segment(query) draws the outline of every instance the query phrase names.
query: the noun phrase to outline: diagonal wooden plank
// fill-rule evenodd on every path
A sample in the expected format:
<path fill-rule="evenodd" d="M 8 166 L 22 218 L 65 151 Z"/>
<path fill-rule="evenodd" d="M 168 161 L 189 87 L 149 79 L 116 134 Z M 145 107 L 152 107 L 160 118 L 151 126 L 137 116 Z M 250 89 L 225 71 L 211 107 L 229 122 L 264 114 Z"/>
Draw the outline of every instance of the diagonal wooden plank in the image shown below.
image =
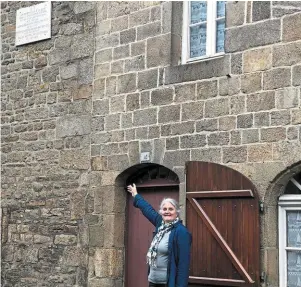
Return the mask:
<path fill-rule="evenodd" d="M 243 278 L 243 279 L 249 283 L 254 283 L 254 282 L 242 265 L 232 250 L 228 245 L 217 229 L 208 216 L 199 204 L 194 198 L 187 197 L 189 201 L 199 215 L 203 220 L 205 224 L 208 228 L 211 233 L 220 245 L 229 258 L 232 263 L 236 268 L 239 273 Z"/>
<path fill-rule="evenodd" d="M 252 190 L 248 189 L 250 190 L 229 190 L 209 191 L 191 191 L 186 193 L 188 197 L 195 198 L 222 198 L 241 197 L 254 197 Z"/>

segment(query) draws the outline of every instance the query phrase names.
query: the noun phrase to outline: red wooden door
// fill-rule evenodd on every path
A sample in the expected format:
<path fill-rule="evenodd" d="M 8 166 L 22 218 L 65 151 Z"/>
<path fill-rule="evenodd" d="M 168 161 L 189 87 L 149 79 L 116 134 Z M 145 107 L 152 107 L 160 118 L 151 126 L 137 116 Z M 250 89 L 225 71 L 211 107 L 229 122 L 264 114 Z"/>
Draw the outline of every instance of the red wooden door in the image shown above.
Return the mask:
<path fill-rule="evenodd" d="M 187 173 L 186 182 L 187 186 L 186 191 L 186 222 L 187 228 L 192 232 L 192 251 L 189 282 L 191 286 L 198 286 L 202 285 L 211 286 L 217 285 L 228 286 L 259 286 L 259 254 L 260 250 L 259 235 L 259 205 L 257 193 L 253 185 L 248 179 L 238 172 L 227 167 L 212 163 L 198 162 L 190 162 L 186 164 Z"/>
<path fill-rule="evenodd" d="M 148 273 L 148 266 L 146 263 L 146 254 L 153 237 L 154 227 L 142 214 L 139 209 L 135 208 L 133 205 L 133 200 L 132 196 L 128 195 L 127 210 L 127 224 L 126 228 L 127 232 L 126 241 L 126 276 L 125 280 L 126 282 L 125 287 L 148 287 L 148 283 L 147 279 Z M 143 188 L 138 189 L 139 193 L 153 206 L 155 210 L 159 210 L 159 205 L 164 198 L 169 197 L 178 200 L 178 186 L 173 186 L 171 187 L 165 187 Z"/>

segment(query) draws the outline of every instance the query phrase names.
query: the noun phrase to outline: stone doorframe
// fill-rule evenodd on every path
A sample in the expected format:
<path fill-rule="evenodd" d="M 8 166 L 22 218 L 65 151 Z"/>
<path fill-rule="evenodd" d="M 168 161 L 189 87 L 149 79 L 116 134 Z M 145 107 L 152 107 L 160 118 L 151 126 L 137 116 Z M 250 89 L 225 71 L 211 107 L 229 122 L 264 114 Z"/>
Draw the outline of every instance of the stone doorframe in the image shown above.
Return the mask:
<path fill-rule="evenodd" d="M 278 198 L 283 195 L 287 185 L 290 179 L 296 174 L 300 172 L 301 168 L 301 161 L 288 167 L 275 177 L 271 183 L 265 194 L 264 199 L 262 222 L 262 252 L 261 256 L 262 262 L 261 264 L 263 273 L 261 274 L 265 277 L 261 278 L 265 281 L 265 285 L 274 286 L 279 286 L 279 263 L 278 259 L 279 255 L 278 238 L 279 238 L 278 229 Z"/>

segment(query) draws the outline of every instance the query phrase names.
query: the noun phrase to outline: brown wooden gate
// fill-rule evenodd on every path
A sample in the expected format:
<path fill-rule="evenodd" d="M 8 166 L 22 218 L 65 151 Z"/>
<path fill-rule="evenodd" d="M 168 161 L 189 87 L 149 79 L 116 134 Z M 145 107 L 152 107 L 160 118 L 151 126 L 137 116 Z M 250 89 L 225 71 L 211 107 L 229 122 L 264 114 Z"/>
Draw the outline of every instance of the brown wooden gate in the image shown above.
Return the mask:
<path fill-rule="evenodd" d="M 188 162 L 186 166 L 187 175 L 186 180 L 186 224 L 192 235 L 192 251 L 189 282 L 189 286 L 195 286 L 204 285 L 209 286 L 213 285 L 232 286 L 259 286 L 259 254 L 260 250 L 259 233 L 259 205 L 257 193 L 252 183 L 248 179 L 238 172 L 227 167 L 212 163 L 198 162 Z"/>

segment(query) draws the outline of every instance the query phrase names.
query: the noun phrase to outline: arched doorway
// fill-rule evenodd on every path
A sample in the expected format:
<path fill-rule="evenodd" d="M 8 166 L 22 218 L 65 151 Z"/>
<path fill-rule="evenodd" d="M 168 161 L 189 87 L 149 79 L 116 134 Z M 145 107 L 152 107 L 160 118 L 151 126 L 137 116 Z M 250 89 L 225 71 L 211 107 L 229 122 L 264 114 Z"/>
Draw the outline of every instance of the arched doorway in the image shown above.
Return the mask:
<path fill-rule="evenodd" d="M 133 206 L 133 198 L 128 194 L 127 200 L 126 221 L 126 246 L 125 287 L 147 287 L 148 285 L 147 279 L 148 273 L 148 267 L 146 263 L 146 254 L 151 242 L 153 236 L 154 226 L 142 215 L 140 211 Z M 179 196 L 179 180 L 177 175 L 169 169 L 159 165 L 150 164 L 138 170 L 127 178 L 126 185 L 135 183 L 140 194 L 156 209 L 158 209 L 161 201 L 166 197 L 170 197 L 178 200 Z"/>

